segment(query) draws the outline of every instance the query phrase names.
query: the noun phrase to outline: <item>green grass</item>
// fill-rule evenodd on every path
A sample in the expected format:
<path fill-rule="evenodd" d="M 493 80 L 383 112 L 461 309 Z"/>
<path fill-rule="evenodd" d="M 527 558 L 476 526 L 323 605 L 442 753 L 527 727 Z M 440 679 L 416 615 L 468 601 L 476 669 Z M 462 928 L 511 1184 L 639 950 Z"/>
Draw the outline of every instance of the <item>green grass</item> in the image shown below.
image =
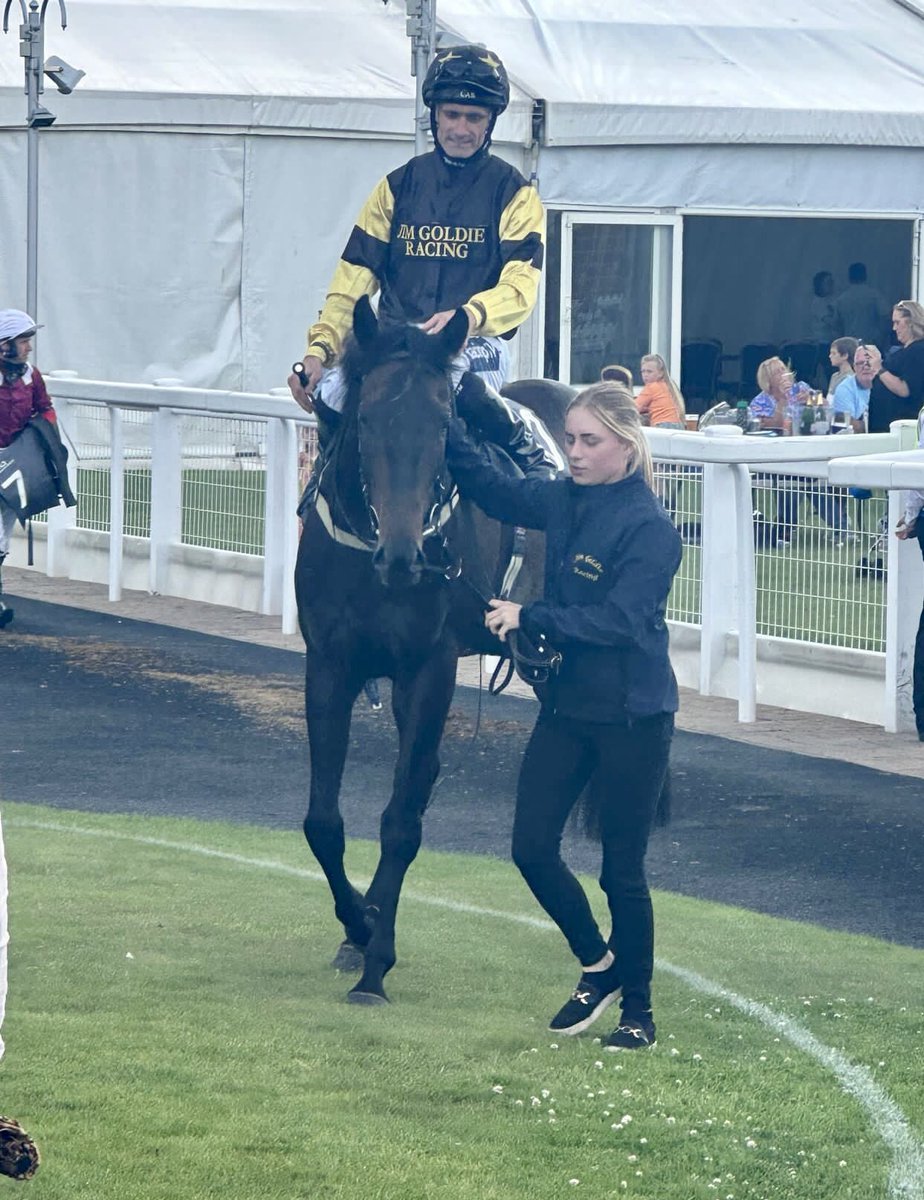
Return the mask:
<path fill-rule="evenodd" d="M 510 863 L 424 852 L 413 867 L 399 918 L 399 964 L 389 977 L 390 1008 L 363 1010 L 342 1002 L 349 983 L 326 965 L 340 937 L 324 883 L 292 873 L 316 868 L 299 834 L 177 820 L 69 813 L 6 803 L 3 814 L 11 887 L 11 971 L 0 1109 L 18 1117 L 40 1141 L 45 1163 L 29 1190 L 34 1200 L 191 1200 L 206 1197 L 356 1200 L 537 1200 L 567 1196 L 676 1200 L 719 1196 L 736 1200 L 886 1200 L 891 1156 L 865 1111 L 816 1060 L 729 1002 L 703 993 L 664 967 L 655 973 L 659 1047 L 639 1054 L 604 1054 L 591 1036 L 555 1040 L 544 1026 L 573 983 L 573 967 L 558 934 L 534 923 L 539 913 Z M 924 1050 L 924 953 L 661 893 L 656 899 L 660 955 L 665 963 L 697 972 L 798 1021 L 870 1073 L 924 1134 L 920 1064 Z M 290 872 L 133 840 L 150 836 L 289 866 Z M 356 841 L 349 846 L 350 866 L 360 879 L 371 873 L 373 846 Z M 452 903 L 495 912 L 452 911 Z"/>
<path fill-rule="evenodd" d="M 262 555 L 264 546 L 265 495 L 265 472 L 243 467 L 235 470 L 187 469 L 182 472 L 182 541 L 187 544 Z M 110 472 L 101 468 L 81 468 L 78 473 L 78 525 L 83 528 L 109 530 Z M 150 535 L 151 480 L 149 468 L 128 467 L 124 476 L 125 495 L 123 518 L 125 533 L 146 538 Z"/>

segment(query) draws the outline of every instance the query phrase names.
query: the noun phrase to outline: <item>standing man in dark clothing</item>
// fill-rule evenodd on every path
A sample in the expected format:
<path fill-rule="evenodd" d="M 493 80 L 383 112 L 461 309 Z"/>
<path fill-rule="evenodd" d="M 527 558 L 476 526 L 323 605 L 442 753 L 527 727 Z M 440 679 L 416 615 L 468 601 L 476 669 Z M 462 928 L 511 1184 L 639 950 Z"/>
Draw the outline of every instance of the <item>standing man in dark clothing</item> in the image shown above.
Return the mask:
<path fill-rule="evenodd" d="M 883 297 L 867 281 L 867 268 L 863 262 L 853 262 L 848 269 L 848 286 L 836 299 L 837 322 L 840 334 L 855 337 L 862 342 L 882 345 L 886 329 L 886 306 Z"/>
<path fill-rule="evenodd" d="M 545 214 L 537 192 L 515 168 L 488 153 L 495 121 L 509 103 L 509 81 L 500 58 L 480 46 L 461 46 L 441 51 L 430 66 L 421 93 L 430 110 L 434 149 L 407 162 L 380 181 L 361 210 L 335 272 L 319 320 L 311 326 L 301 372 L 293 372 L 288 381 L 294 398 L 306 411 L 315 412 L 314 394 L 322 401 L 321 418 L 328 420 L 343 407 L 343 383 L 336 363 L 359 296 L 379 294 L 379 319 L 387 323 L 416 323 L 430 335 L 441 331 L 460 307 L 467 313 L 470 338 L 454 364 L 453 378 L 457 386 L 466 372 L 476 373 L 494 390 L 505 381 L 508 341 L 535 306 L 543 258 Z M 492 423 L 506 418 L 514 453 L 528 440 L 517 411 L 498 398 Z M 492 402 L 476 382 L 471 406 L 481 412 Z M 468 379 L 459 398 L 461 415 L 478 418 L 466 411 Z"/>

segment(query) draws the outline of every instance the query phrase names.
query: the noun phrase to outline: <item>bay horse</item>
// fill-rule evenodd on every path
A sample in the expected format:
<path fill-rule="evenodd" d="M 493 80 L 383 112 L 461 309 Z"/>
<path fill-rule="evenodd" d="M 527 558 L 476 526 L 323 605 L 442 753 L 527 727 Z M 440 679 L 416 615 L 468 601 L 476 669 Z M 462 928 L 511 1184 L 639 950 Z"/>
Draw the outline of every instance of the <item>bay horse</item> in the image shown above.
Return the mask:
<path fill-rule="evenodd" d="M 458 657 L 468 653 L 500 654 L 502 646 L 482 625 L 486 598 L 497 594 L 509 533 L 455 495 L 445 462 L 445 437 L 453 406 L 448 367 L 468 336 L 467 315 L 458 312 L 440 333 L 429 336 L 412 326 L 381 330 L 369 301 L 363 297 L 354 309 L 353 330 L 341 362 L 347 396 L 320 480 L 317 505 L 307 512 L 299 546 L 295 578 L 299 623 L 307 647 L 305 698 L 311 764 L 310 797 L 303 832 L 327 879 L 345 938 L 333 963 L 342 970 L 362 970 L 347 999 L 360 1004 L 385 1004 L 384 978 L 395 962 L 395 921 L 401 886 L 421 843 L 422 818 L 439 771 L 439 748 L 454 689 Z M 348 880 L 344 864 L 345 836 L 339 801 L 353 705 L 368 678 L 392 679 L 392 706 L 399 742 L 391 795 L 381 817 L 379 861 L 365 895 Z M 517 402 L 531 402 L 560 444 L 570 389 L 552 381 L 538 380 L 513 386 Z M 541 591 L 542 546 L 521 574 L 515 599 Z"/>

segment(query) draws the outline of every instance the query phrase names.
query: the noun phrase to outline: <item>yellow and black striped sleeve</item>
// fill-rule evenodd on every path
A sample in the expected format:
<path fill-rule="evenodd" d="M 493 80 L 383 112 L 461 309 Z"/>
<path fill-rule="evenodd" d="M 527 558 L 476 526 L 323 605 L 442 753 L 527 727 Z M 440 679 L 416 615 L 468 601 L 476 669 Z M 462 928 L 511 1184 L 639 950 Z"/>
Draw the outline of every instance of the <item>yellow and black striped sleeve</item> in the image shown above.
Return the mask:
<path fill-rule="evenodd" d="M 344 337 L 351 327 L 353 310 L 356 302 L 362 295 L 373 296 L 379 289 L 379 279 L 386 263 L 394 204 L 392 190 L 387 177 L 382 179 L 368 198 L 358 217 L 334 274 L 319 319 L 308 331 L 307 354 L 319 357 L 328 367 L 340 353 Z"/>
<path fill-rule="evenodd" d="M 489 336 L 497 336 L 517 327 L 529 316 L 536 302 L 544 254 L 545 226 L 545 211 L 535 188 L 525 184 L 518 190 L 504 209 L 499 222 L 500 249 L 503 265 L 496 285 L 472 296 L 464 307 L 475 318 L 472 332 Z"/>

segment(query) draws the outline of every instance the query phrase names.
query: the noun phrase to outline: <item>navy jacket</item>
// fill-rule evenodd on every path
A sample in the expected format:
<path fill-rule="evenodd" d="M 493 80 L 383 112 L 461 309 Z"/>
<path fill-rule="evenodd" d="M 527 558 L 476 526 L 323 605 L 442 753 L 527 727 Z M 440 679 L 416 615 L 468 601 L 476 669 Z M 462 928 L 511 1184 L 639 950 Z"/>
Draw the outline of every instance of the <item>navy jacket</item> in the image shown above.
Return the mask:
<path fill-rule="evenodd" d="M 629 723 L 632 719 L 677 711 L 677 685 L 669 659 L 665 609 L 673 578 L 681 562 L 682 540 L 658 499 L 638 472 L 610 485 L 581 486 L 568 479 L 513 479 L 502 475 L 467 437 L 459 420 L 452 420 L 447 439 L 447 463 L 461 491 L 496 519 L 546 531 L 545 598 L 522 608 L 520 626 L 533 640 L 540 632 L 563 654 L 560 670 L 540 696 L 544 706 L 566 717 L 605 723 Z"/>

